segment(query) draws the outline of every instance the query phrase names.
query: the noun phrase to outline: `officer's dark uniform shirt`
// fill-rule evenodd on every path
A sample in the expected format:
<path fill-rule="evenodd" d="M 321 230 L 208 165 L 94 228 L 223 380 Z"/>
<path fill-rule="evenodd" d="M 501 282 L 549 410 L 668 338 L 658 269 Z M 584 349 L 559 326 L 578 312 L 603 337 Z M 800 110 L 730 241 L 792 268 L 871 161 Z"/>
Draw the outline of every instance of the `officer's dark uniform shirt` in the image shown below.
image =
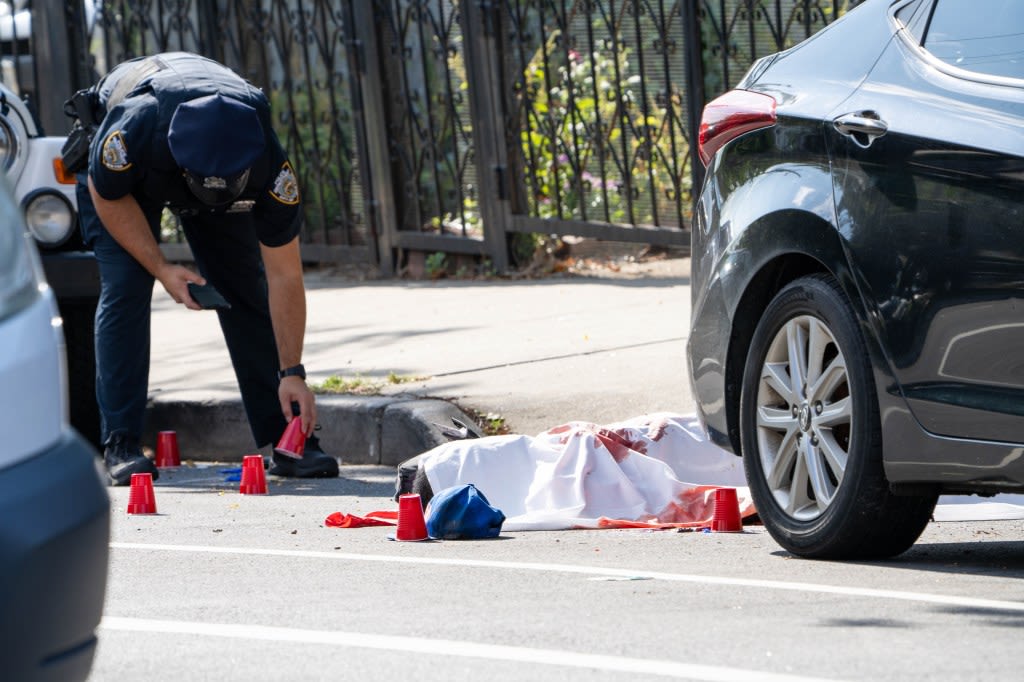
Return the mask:
<path fill-rule="evenodd" d="M 260 242 L 271 247 L 285 245 L 297 235 L 301 226 L 300 197 L 294 172 L 271 125 L 269 103 L 262 92 L 217 62 L 189 53 L 168 53 L 129 61 L 118 66 L 97 86 L 100 104 L 108 110 L 90 146 L 89 172 L 96 190 L 101 197 L 112 201 L 132 194 L 151 220 L 165 206 L 185 218 L 202 214 L 251 213 Z M 182 172 L 171 153 L 168 141 L 168 128 L 177 106 L 182 102 L 217 93 L 240 101 L 256 109 L 266 138 L 262 155 L 253 163 L 246 187 L 232 203 L 221 207 L 211 207 L 198 200 L 188 188 Z M 139 72 L 131 72 L 147 59 L 145 75 L 127 91 L 117 91 L 122 78 L 136 78 Z"/>

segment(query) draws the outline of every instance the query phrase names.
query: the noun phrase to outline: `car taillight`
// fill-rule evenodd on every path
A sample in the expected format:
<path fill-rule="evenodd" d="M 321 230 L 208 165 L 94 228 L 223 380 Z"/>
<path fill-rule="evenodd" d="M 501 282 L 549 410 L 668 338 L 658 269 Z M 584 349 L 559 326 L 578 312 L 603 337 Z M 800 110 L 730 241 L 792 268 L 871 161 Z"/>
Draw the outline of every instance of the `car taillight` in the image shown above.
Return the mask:
<path fill-rule="evenodd" d="M 745 133 L 774 125 L 776 121 L 776 102 L 771 96 L 742 90 L 733 90 L 722 95 L 707 104 L 704 108 L 699 133 L 699 154 L 706 167 L 716 152 L 728 142 Z"/>

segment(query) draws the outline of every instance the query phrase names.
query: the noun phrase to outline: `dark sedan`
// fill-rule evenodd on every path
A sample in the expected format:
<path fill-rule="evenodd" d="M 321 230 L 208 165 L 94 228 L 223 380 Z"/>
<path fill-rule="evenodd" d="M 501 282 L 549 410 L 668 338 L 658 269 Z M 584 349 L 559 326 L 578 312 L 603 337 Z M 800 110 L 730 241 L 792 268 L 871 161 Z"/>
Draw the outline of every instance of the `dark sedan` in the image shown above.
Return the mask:
<path fill-rule="evenodd" d="M 753 498 L 766 528 L 785 549 L 800 556 L 844 558 L 889 557 L 910 548 L 927 525 L 938 495 L 1024 491 L 1024 3 L 1019 0 L 869 0 L 797 47 L 757 61 L 736 89 L 707 104 L 701 126 L 700 153 L 708 167 L 693 223 L 693 305 L 688 357 L 698 412 L 714 442 L 742 456 Z"/>

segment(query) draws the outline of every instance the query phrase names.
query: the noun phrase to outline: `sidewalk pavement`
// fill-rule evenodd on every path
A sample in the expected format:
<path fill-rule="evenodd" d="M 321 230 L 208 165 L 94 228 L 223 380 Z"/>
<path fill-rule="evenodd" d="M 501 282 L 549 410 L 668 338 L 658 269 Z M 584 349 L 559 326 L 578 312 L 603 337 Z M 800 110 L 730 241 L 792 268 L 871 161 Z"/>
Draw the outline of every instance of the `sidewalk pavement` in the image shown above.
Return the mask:
<path fill-rule="evenodd" d="M 447 441 L 437 424 L 450 425 L 452 416 L 472 425 L 472 411 L 500 417 L 511 433 L 534 435 L 568 421 L 611 423 L 654 412 L 686 413 L 694 409 L 686 372 L 685 346 L 690 310 L 689 259 L 677 258 L 585 276 L 524 280 L 468 281 L 353 280 L 315 273 L 307 275 L 307 332 L 303 359 L 311 385 L 335 376 L 382 384 L 379 395 L 319 395 L 317 401 L 322 444 L 328 453 L 341 456 L 345 464 L 395 464 Z M 154 293 L 150 403 L 144 444 L 155 444 L 157 431 L 176 430 L 183 459 L 232 462 L 257 451 L 249 431 L 224 342 L 214 312 L 194 312 L 174 303 L 159 286 Z M 390 375 L 408 381 L 388 384 Z"/>

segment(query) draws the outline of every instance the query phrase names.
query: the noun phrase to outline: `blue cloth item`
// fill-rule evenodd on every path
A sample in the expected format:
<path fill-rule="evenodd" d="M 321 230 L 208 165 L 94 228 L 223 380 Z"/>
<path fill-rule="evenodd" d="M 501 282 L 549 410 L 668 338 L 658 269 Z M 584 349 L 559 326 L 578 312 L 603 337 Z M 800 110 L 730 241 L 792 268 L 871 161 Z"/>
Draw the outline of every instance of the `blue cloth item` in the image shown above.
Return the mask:
<path fill-rule="evenodd" d="M 234 178 L 247 169 L 262 155 L 265 145 L 265 135 L 255 108 L 234 99 L 215 94 L 186 101 L 177 106 L 170 122 L 168 133 L 168 142 L 172 155 L 180 167 L 200 177 Z"/>
<path fill-rule="evenodd" d="M 463 484 L 447 488 L 434 495 L 428 504 L 425 514 L 426 525 L 429 536 L 438 539 L 480 539 L 497 537 L 500 533 L 505 516 L 500 510 L 490 505 L 485 495 L 472 484 Z"/>

